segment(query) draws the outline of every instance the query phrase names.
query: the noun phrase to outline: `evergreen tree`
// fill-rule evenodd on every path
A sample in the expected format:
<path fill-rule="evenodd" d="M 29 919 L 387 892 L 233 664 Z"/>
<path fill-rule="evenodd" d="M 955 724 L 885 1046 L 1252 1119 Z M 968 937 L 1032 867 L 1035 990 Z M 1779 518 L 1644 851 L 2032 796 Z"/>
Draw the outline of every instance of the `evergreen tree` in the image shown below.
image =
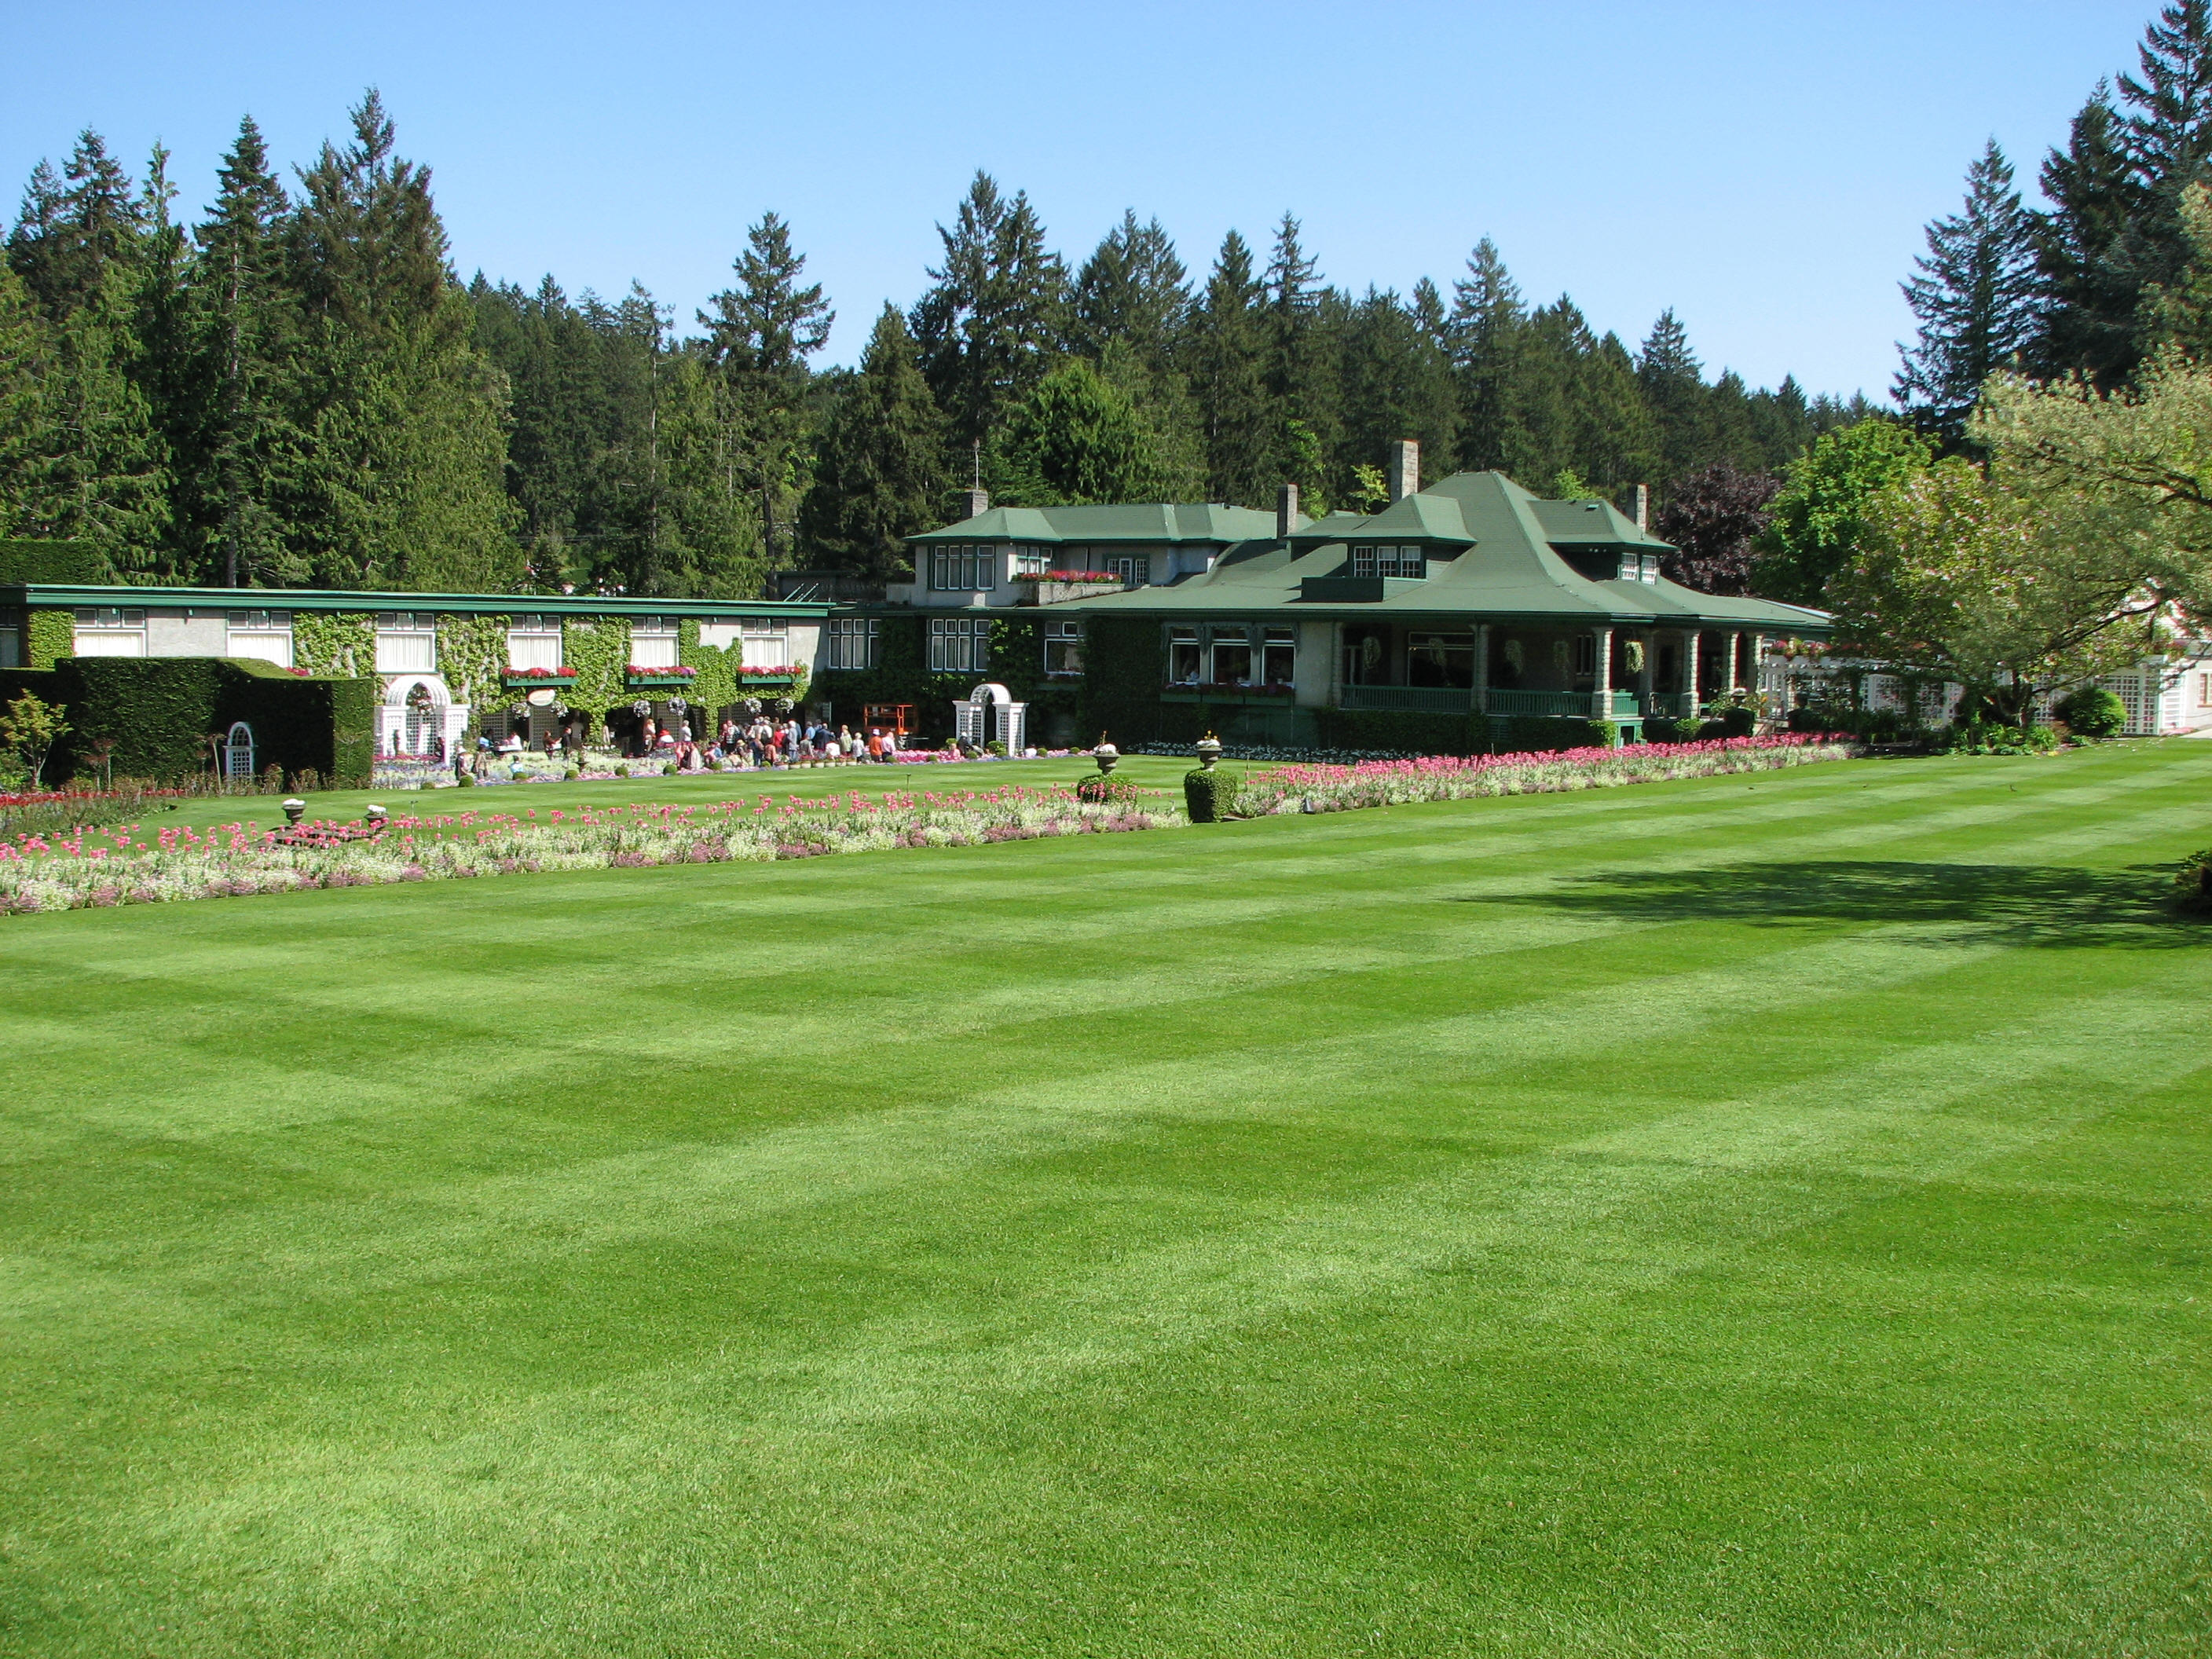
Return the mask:
<path fill-rule="evenodd" d="M 2049 153 L 2039 176 L 2043 193 L 2053 207 L 2034 217 L 2038 264 L 2047 305 L 2045 331 L 2036 344 L 2034 368 L 2051 378 L 2081 370 L 2106 386 L 2125 372 L 2134 355 L 2136 295 L 2113 255 L 2142 198 L 2127 156 L 2124 132 L 2102 82 L 2071 125 L 2068 149 Z"/>
<path fill-rule="evenodd" d="M 1187 272 L 1170 238 L 1156 217 L 1140 225 L 1130 209 L 1079 269 L 1073 289 L 1068 343 L 1075 351 L 1097 361 L 1111 344 L 1121 343 L 1147 369 L 1158 374 L 1171 364 L 1188 325 L 1193 299 Z"/>
<path fill-rule="evenodd" d="M 1662 311 L 1636 357 L 1638 381 L 1657 433 L 1656 477 L 1662 483 L 1685 477 L 1709 459 L 1713 443 L 1710 402 L 1701 365 L 1690 347 L 1686 329 L 1671 308 Z"/>
<path fill-rule="evenodd" d="M 1266 339 L 1262 287 L 1255 276 L 1249 247 L 1233 228 L 1224 238 L 1194 319 L 1190 357 L 1193 389 L 1203 437 L 1209 500 L 1256 506 L 1272 502 L 1277 475 L 1272 471 L 1275 432 L 1262 369 Z"/>
<path fill-rule="evenodd" d="M 965 444 L 984 438 L 1002 410 L 1042 378 L 1061 342 L 1066 283 L 1060 261 L 1044 246 L 1044 229 L 1024 191 L 1003 200 L 994 179 L 980 170 L 957 210 L 953 228 L 937 227 L 945 251 L 943 265 L 929 269 L 933 285 L 915 307 L 911 320 L 921 367 L 950 422 L 955 441 Z"/>
<path fill-rule="evenodd" d="M 1521 415 L 1515 400 L 1516 363 L 1527 321 L 1520 294 L 1492 240 L 1486 236 L 1476 245 L 1467 264 L 1467 274 L 1455 281 L 1454 303 L 1448 326 L 1450 351 L 1458 383 L 1461 414 L 1458 465 L 1472 471 L 1502 469 L 1522 450 Z"/>
<path fill-rule="evenodd" d="M 1650 483 L 1661 463 L 1658 434 L 1638 375 L 1636 363 L 1617 336 L 1609 331 L 1581 356 L 1576 403 L 1575 465 L 1596 483 L 1604 495 L 1614 497 L 1638 483 Z"/>
<path fill-rule="evenodd" d="M 2037 337 L 2040 322 L 2034 228 L 2013 185 L 2012 169 L 1993 138 L 1970 169 L 1963 210 L 1928 226 L 1929 252 L 1915 260 L 1918 273 L 1903 285 L 1906 299 L 1920 325 L 1916 344 L 1900 348 L 1905 361 L 1892 395 L 1950 446 L 1962 441 L 1965 421 L 1989 374 L 2020 359 Z"/>
<path fill-rule="evenodd" d="M 733 264 L 740 285 L 712 296 L 713 311 L 697 313 L 708 331 L 704 350 L 714 371 L 727 442 L 756 499 L 766 557 L 773 568 L 786 544 L 779 528 L 790 523 L 795 501 L 793 463 L 808 374 L 807 359 L 823 347 L 836 317 L 818 284 L 799 285 L 806 260 L 792 248 L 787 225 L 771 211 L 749 230 L 748 248 Z"/>
<path fill-rule="evenodd" d="M 945 426 L 919 366 L 913 338 L 896 307 L 887 303 L 878 317 L 859 367 L 834 404 L 820 441 L 814 480 L 801 510 L 799 528 L 813 557 L 826 566 L 871 581 L 895 579 L 908 565 L 903 538 L 941 524 L 951 483 L 945 462 Z"/>
<path fill-rule="evenodd" d="M 8 260 L 52 321 L 58 322 L 101 292 L 110 266 L 135 258 L 144 220 L 144 207 L 124 168 L 110 156 L 101 136 L 88 128 L 81 133 L 60 180 L 43 161 L 35 169 L 8 248 Z"/>
<path fill-rule="evenodd" d="M 1331 499 L 1348 500 L 1354 489 L 1353 467 L 1381 464 L 1389 443 L 1401 438 L 1414 438 L 1437 472 L 1448 470 L 1457 443 L 1458 405 L 1451 366 L 1442 340 L 1441 304 L 1431 284 L 1410 309 L 1394 294 L 1370 290 L 1355 309 L 1344 343 L 1342 397 L 1344 444 L 1331 480 Z"/>
<path fill-rule="evenodd" d="M 297 416 L 309 449 L 291 513 L 294 538 L 315 580 L 325 586 L 501 591 L 521 576 L 524 562 L 512 533 L 516 519 L 505 491 L 505 386 L 496 369 L 471 344 L 472 308 L 446 266 L 446 238 L 430 196 L 428 171 L 395 156 L 393 127 L 374 89 L 352 112 L 353 142 L 342 151 L 325 143 L 315 166 L 301 175 L 302 198 L 289 224 L 289 268 L 304 309 Z"/>
<path fill-rule="evenodd" d="M 1331 459 L 1343 443 L 1339 393 L 1341 369 L 1341 343 L 1352 309 L 1345 297 L 1319 283 L 1317 264 L 1303 248 L 1301 222 L 1286 210 L 1280 220 L 1265 276 L 1267 354 L 1264 385 L 1273 404 L 1276 434 L 1272 452 L 1274 477 L 1299 483 L 1303 498 L 1320 503 L 1326 498 Z"/>

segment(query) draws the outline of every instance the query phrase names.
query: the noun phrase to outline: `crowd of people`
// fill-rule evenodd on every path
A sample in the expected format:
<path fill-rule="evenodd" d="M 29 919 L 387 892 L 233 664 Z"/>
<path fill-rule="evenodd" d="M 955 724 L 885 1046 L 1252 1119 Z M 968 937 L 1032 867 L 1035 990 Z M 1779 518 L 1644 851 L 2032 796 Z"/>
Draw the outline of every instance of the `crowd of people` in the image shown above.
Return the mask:
<path fill-rule="evenodd" d="M 864 734 L 842 724 L 833 732 L 825 721 L 804 722 L 793 716 L 778 721 L 763 715 L 747 724 L 726 718 L 713 738 L 699 740 L 687 720 L 671 725 L 649 721 L 631 748 L 633 757 L 674 763 L 680 772 L 703 772 L 712 769 L 768 769 L 800 763 L 889 763 L 897 760 L 902 733 L 872 726 Z M 498 757 L 520 756 L 531 747 L 520 732 L 512 732 L 495 745 L 489 735 L 480 736 L 472 757 L 456 757 L 456 771 L 465 767 L 479 775 Z M 581 762 L 586 746 L 583 731 L 572 723 L 546 732 L 543 747 L 548 761 L 565 752 L 573 762 Z"/>

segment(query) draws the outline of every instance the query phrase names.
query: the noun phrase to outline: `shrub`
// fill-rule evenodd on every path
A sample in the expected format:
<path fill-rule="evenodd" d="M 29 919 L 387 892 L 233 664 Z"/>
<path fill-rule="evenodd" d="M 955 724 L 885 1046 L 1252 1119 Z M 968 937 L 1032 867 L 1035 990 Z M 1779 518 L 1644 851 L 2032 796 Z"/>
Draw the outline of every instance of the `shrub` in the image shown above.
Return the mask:
<path fill-rule="evenodd" d="M 1239 781 L 1218 769 L 1210 770 L 1201 768 L 1186 774 L 1183 783 L 1188 814 L 1194 823 L 1218 823 L 1226 817 Z"/>
<path fill-rule="evenodd" d="M 580 778 L 580 769 L 573 766 L 565 769 L 562 775 L 564 780 L 571 781 L 577 781 Z"/>
<path fill-rule="evenodd" d="M 2089 684 L 2077 688 L 2057 704 L 2055 712 L 2075 737 L 2104 740 L 2123 735 L 2128 718 L 2124 702 L 2116 693 L 2101 685 Z"/>
<path fill-rule="evenodd" d="M 1079 780 L 1073 789 L 1079 802 L 1092 805 L 1133 805 L 1146 793 L 1133 782 L 1100 772 Z"/>
<path fill-rule="evenodd" d="M 2190 908 L 2212 910 L 2212 848 L 2206 848 L 2191 854 L 2182 860 L 2175 878 L 2178 899 Z"/>
<path fill-rule="evenodd" d="M 477 780 L 474 774 L 465 770 L 459 774 L 457 780 L 458 785 L 464 787 L 473 787 L 477 784 Z"/>
<path fill-rule="evenodd" d="M 678 769 L 677 763 L 672 761 L 662 763 L 661 770 L 661 775 L 665 776 L 673 776 L 678 775 Z"/>
<path fill-rule="evenodd" d="M 1611 748 L 1619 746 L 1620 739 L 1620 727 L 1614 720 L 1600 719 L 1589 721 L 1591 746 Z"/>
<path fill-rule="evenodd" d="M 1754 734 L 1757 717 L 1755 709 L 1747 705 L 1735 705 L 1725 708 L 1718 718 L 1722 731 L 1720 735 L 1731 738 L 1749 737 Z"/>
<path fill-rule="evenodd" d="M 632 775 L 630 768 L 625 763 L 616 765 L 615 771 L 615 775 L 618 778 L 627 779 Z"/>
<path fill-rule="evenodd" d="M 1935 746 L 1939 752 L 1975 755 L 2017 755 L 2047 753 L 2057 748 L 2059 740 L 2056 732 L 2047 726 L 2014 727 L 1976 720 L 1948 727 L 1935 735 Z"/>

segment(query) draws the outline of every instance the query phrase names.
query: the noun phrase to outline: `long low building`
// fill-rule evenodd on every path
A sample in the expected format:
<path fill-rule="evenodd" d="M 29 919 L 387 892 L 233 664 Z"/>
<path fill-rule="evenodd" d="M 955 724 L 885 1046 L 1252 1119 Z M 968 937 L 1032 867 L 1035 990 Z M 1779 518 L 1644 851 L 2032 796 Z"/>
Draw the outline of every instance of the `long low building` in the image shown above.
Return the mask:
<path fill-rule="evenodd" d="M 1305 518 L 1287 486 L 1273 514 L 1214 503 L 997 507 L 978 489 L 957 521 L 908 538 L 915 578 L 882 589 L 785 575 L 776 600 L 124 587 L 47 580 L 0 580 L 0 666 L 46 667 L 65 655 L 254 658 L 306 674 L 377 678 L 380 754 L 447 754 L 475 738 L 569 735 L 629 747 L 662 725 L 710 731 L 726 715 L 781 698 L 809 707 L 836 724 L 896 726 L 933 740 L 955 731 L 1053 744 L 1192 738 L 1208 727 L 1236 743 L 1423 749 L 1574 741 L 1601 720 L 1633 742 L 1650 723 L 1740 689 L 1778 711 L 1805 690 L 1801 642 L 1826 639 L 1830 618 L 1814 609 L 1691 591 L 1658 574 L 1668 546 L 1607 502 L 1541 500 L 1497 472 L 1460 473 L 1420 488 L 1417 447 L 1401 442 L 1390 453 L 1390 500 L 1379 512 Z M 2136 732 L 2212 727 L 2212 652 L 2200 650 L 2118 678 Z M 52 558 L 12 573 L 52 575 Z"/>

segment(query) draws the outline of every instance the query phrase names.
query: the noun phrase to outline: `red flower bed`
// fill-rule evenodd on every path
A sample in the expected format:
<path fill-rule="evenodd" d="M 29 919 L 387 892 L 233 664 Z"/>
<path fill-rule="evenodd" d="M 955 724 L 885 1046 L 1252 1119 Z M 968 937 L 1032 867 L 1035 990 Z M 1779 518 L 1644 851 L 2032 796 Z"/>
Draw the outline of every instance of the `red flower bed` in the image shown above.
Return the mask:
<path fill-rule="evenodd" d="M 644 666 L 633 664 L 625 666 L 625 676 L 633 678 L 690 678 L 696 676 L 697 669 L 686 665 Z"/>
<path fill-rule="evenodd" d="M 1018 573 L 1013 579 L 1018 581 L 1047 581 L 1073 583 L 1119 583 L 1121 579 L 1112 572 L 1056 569 L 1041 573 Z"/>
<path fill-rule="evenodd" d="M 578 671 L 566 665 L 556 668 L 535 667 L 521 669 L 508 669 L 503 672 L 507 679 L 546 679 L 562 678 L 574 679 Z"/>

